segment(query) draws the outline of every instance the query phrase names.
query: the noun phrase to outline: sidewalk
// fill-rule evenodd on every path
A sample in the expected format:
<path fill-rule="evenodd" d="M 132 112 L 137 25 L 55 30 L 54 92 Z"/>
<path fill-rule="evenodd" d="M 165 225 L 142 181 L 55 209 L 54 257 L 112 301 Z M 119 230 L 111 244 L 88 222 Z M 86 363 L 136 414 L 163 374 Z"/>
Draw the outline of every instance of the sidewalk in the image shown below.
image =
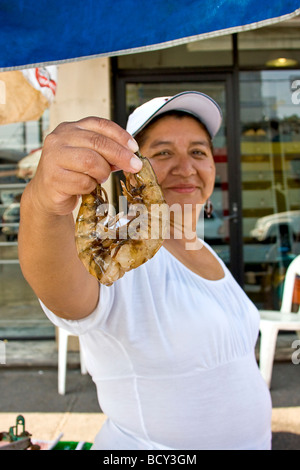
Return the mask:
<path fill-rule="evenodd" d="M 23 341 L 6 343 L 6 365 L 0 365 L 0 432 L 8 431 L 9 427 L 15 424 L 16 416 L 21 413 L 25 418 L 26 430 L 32 434 L 32 438 L 46 440 L 53 440 L 62 432 L 62 440 L 93 442 L 95 436 L 101 427 L 106 418 L 99 408 L 95 386 L 89 375 L 81 375 L 79 365 L 79 354 L 75 352 L 68 352 L 68 367 L 65 396 L 59 395 L 57 391 L 57 353 L 55 341 Z M 274 365 L 272 386 L 273 416 L 272 424 L 273 434 L 273 450 L 300 450 L 300 366 L 294 365 L 291 361 L 291 355 L 294 350 L 290 348 L 293 340 L 297 339 L 297 335 L 280 335 L 277 345 L 276 360 Z"/>
<path fill-rule="evenodd" d="M 55 340 L 31 341 L 26 341 L 7 341 L 6 346 L 6 365 L 0 365 L 0 432 L 8 431 L 9 427 L 15 424 L 16 416 L 21 413 L 24 417 L 26 430 L 32 434 L 32 438 L 50 441 L 54 440 L 62 431 L 63 435 L 62 440 L 93 442 L 94 438 L 106 418 L 99 408 L 95 385 L 89 375 L 81 375 L 80 371 L 79 352 L 68 352 L 68 367 L 66 381 L 66 392 L 64 396 L 58 394 L 57 353 L 57 346 Z"/>
<path fill-rule="evenodd" d="M 63 397 L 57 393 L 57 371 L 53 369 L 38 370 L 28 369 L 9 369 L 1 372 L 0 392 L 1 396 L 0 421 L 0 432 L 7 431 L 14 425 L 18 414 L 22 414 L 25 419 L 25 429 L 32 434 L 32 438 L 52 441 L 61 433 L 63 433 L 62 440 L 92 442 L 104 421 L 105 417 L 99 409 L 95 387 L 90 377 L 81 375 L 79 369 L 68 370 L 67 379 L 67 393 Z"/>

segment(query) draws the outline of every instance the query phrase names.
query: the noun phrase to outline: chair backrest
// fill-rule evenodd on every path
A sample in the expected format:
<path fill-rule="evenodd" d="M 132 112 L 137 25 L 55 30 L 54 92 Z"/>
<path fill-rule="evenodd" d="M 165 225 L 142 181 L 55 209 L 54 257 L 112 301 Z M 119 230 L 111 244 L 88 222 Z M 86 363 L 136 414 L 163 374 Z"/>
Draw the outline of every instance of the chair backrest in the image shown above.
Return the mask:
<path fill-rule="evenodd" d="M 293 298 L 294 290 L 297 276 L 300 276 L 300 254 L 289 264 L 286 274 L 284 284 L 283 295 L 281 308 L 281 312 L 292 313 Z M 297 313 L 300 315 L 300 307 Z"/>

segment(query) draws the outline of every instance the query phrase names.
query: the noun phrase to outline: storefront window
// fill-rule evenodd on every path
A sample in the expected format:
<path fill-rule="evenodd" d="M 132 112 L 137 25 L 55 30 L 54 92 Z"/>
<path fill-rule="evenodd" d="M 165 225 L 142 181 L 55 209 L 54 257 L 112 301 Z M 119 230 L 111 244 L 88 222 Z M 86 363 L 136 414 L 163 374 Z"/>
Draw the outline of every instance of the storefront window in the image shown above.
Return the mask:
<path fill-rule="evenodd" d="M 177 67 L 185 68 L 192 67 L 204 68 L 226 66 L 233 66 L 232 41 L 232 35 L 226 35 L 220 37 L 197 41 L 182 45 L 150 52 L 118 56 L 118 67 L 121 69 L 153 69 Z"/>
<path fill-rule="evenodd" d="M 24 278 L 21 271 L 18 258 L 18 234 L 20 215 L 20 198 L 30 178 L 30 172 L 34 170 L 34 162 L 31 167 L 24 159 L 27 155 L 33 155 L 31 152 L 41 147 L 43 133 L 48 126 L 48 110 L 40 120 L 23 123 L 18 123 L 0 126 L 0 265 L 0 339 L 4 339 L 55 336 L 53 327 L 44 316 L 34 293 Z"/>
<path fill-rule="evenodd" d="M 259 307 L 274 309 L 280 307 L 283 283 L 286 270 L 291 261 L 300 251 L 300 70 L 241 72 L 240 78 L 241 122 L 242 129 L 241 148 L 243 219 L 245 275 L 245 289 Z"/>
<path fill-rule="evenodd" d="M 239 58 L 239 63 L 240 67 L 267 68 L 300 67 L 300 38 L 299 33 L 300 17 L 294 17 L 296 18 L 271 26 L 238 34 Z"/>

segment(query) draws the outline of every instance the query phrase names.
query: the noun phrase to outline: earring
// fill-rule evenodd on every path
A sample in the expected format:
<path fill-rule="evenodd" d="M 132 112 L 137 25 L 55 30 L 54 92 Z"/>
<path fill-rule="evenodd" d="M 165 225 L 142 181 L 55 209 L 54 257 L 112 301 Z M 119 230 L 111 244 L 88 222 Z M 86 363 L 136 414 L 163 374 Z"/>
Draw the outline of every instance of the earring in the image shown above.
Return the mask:
<path fill-rule="evenodd" d="M 210 218 L 212 214 L 213 210 L 213 206 L 211 201 L 212 200 L 208 199 L 205 204 L 204 208 L 207 218 Z"/>

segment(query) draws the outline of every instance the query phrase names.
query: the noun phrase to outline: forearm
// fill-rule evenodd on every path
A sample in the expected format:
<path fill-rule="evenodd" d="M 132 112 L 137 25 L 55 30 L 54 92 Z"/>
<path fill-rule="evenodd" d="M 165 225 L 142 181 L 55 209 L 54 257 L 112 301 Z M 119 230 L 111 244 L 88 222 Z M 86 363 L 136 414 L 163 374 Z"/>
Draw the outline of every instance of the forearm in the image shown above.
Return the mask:
<path fill-rule="evenodd" d="M 48 214 L 41 210 L 35 200 L 29 183 L 23 195 L 21 205 L 21 216 L 19 236 L 19 259 L 24 276 L 35 292 L 48 308 L 61 317 L 74 319 L 83 318 L 93 311 L 98 301 L 99 287 L 97 280 L 90 275 L 84 267 L 78 257 L 75 244 L 75 236 L 74 220 L 72 214 L 64 216 Z"/>

